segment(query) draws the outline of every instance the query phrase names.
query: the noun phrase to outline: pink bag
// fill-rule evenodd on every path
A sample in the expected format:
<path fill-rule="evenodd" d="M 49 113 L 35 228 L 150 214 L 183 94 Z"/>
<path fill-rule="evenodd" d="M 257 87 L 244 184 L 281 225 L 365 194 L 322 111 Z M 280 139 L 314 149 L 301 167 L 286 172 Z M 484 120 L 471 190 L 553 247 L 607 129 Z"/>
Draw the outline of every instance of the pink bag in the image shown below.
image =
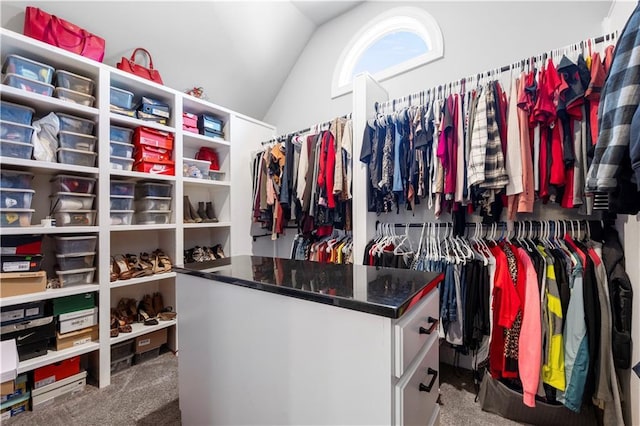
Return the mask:
<path fill-rule="evenodd" d="M 25 11 L 24 32 L 25 35 L 102 63 L 105 51 L 105 40 L 85 30 L 80 27 L 46 12 L 36 7 L 28 6 Z"/>

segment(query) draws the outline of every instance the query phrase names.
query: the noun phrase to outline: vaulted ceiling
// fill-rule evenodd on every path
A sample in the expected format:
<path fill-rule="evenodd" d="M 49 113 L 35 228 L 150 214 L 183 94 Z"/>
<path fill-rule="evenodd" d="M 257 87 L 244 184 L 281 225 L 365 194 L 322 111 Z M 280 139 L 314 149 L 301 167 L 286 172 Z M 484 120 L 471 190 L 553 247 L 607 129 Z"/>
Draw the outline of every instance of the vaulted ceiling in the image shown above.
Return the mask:
<path fill-rule="evenodd" d="M 22 33 L 25 6 L 36 6 L 106 38 L 105 63 L 115 66 L 122 56 L 129 56 L 135 47 L 144 47 L 152 53 L 155 67 L 160 72 L 166 85 L 183 91 L 200 85 L 210 101 L 256 118 L 263 118 L 309 39 L 319 26 L 358 5 L 360 1 L 154 1 L 2 1 L 0 5 L 0 20 L 2 27 Z"/>

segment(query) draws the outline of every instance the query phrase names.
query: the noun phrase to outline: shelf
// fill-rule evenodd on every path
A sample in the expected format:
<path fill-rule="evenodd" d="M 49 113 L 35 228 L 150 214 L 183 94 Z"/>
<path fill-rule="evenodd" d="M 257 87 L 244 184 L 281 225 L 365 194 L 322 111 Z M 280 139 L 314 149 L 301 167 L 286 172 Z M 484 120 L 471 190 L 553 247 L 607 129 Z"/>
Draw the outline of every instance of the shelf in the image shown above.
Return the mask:
<path fill-rule="evenodd" d="M 111 124 L 124 125 L 138 127 L 142 126 L 168 132 L 173 133 L 175 132 L 175 128 L 160 124 L 150 121 L 146 121 L 131 117 L 119 114 L 114 113 L 110 113 L 110 120 Z"/>
<path fill-rule="evenodd" d="M 114 225 L 109 228 L 111 232 L 121 231 L 139 231 L 156 230 L 175 229 L 177 224 L 171 223 L 167 224 L 149 225 Z"/>
<path fill-rule="evenodd" d="M 174 272 L 167 272 L 169 273 L 156 274 L 148 276 L 138 278 L 134 278 L 127 280 L 118 280 L 110 283 L 110 287 L 113 288 L 129 286 L 136 285 L 149 282 L 168 279 L 176 277 L 177 274 Z"/>
<path fill-rule="evenodd" d="M 183 144 L 185 145 L 197 147 L 204 145 L 210 145 L 224 147 L 231 147 L 230 142 L 227 141 L 221 138 L 214 138 L 194 133 L 187 131 L 183 131 Z"/>
<path fill-rule="evenodd" d="M 7 157 L 0 157 L 0 163 L 4 169 L 5 166 L 14 166 L 25 170 L 34 171 L 38 171 L 47 170 L 54 174 L 58 172 L 66 172 L 99 175 L 99 169 L 95 167 L 78 166 L 73 164 L 66 164 L 54 162 L 50 162 Z"/>
<path fill-rule="evenodd" d="M 99 285 L 97 284 L 86 284 L 54 289 L 48 289 L 42 292 L 33 293 L 15 296 L 0 298 L 0 307 L 10 306 L 18 304 L 50 299 L 67 296 L 91 292 L 99 291 Z"/>
<path fill-rule="evenodd" d="M 175 176 L 155 174 L 133 171 L 113 170 L 113 168 L 110 172 L 111 176 L 114 177 L 131 178 L 148 180 L 150 179 L 155 180 L 172 181 L 176 180 Z"/>
<path fill-rule="evenodd" d="M 51 96 L 46 96 L 24 90 L 3 84 L 0 87 L 0 91 L 2 99 L 18 102 L 23 105 L 29 106 L 44 112 L 52 111 L 69 113 L 73 115 L 89 116 L 96 117 L 100 114 L 97 108 L 90 107 L 67 101 L 62 100 Z"/>
<path fill-rule="evenodd" d="M 186 229 L 210 228 L 222 228 L 229 227 L 231 226 L 231 222 L 223 222 L 205 223 L 201 222 L 199 223 L 184 223 L 183 226 Z"/>
<path fill-rule="evenodd" d="M 64 234 L 97 233 L 99 232 L 99 226 L 80 226 L 58 227 L 44 227 L 35 225 L 28 227 L 0 227 L 0 235 L 15 235 L 38 234 Z"/>
<path fill-rule="evenodd" d="M 19 374 L 30 371 L 40 367 L 64 360 L 69 358 L 98 350 L 100 346 L 98 342 L 90 342 L 59 351 L 49 350 L 47 355 L 36 357 L 19 363 L 17 373 Z"/>
<path fill-rule="evenodd" d="M 111 345 L 130 339 L 146 334 L 165 328 L 178 324 L 176 319 L 168 321 L 161 321 L 156 325 L 146 326 L 142 323 L 135 323 L 131 324 L 132 329 L 132 333 L 120 333 L 116 338 L 110 338 L 110 343 Z"/>
<path fill-rule="evenodd" d="M 211 186 L 230 187 L 232 182 L 228 181 L 214 180 L 205 179 L 191 178 L 183 177 L 183 184 L 194 185 Z"/>
<path fill-rule="evenodd" d="M 214 115 L 223 119 L 226 123 L 232 112 L 226 108 L 211 103 L 211 102 L 189 95 L 183 94 L 183 110 L 186 112 L 197 114 L 205 113 L 210 115 Z"/>

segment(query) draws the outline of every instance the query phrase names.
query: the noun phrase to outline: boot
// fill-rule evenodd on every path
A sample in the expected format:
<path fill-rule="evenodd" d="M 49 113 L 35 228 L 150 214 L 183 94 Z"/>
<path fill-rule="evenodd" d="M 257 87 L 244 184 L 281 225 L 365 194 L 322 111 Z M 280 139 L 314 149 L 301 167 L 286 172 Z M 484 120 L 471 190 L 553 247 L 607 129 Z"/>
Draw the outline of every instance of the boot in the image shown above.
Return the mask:
<path fill-rule="evenodd" d="M 190 214 L 196 224 L 197 223 L 203 222 L 203 220 L 204 218 L 200 216 L 193 206 L 192 206 L 190 202 L 188 202 L 188 205 L 190 210 Z"/>
<path fill-rule="evenodd" d="M 198 209 L 197 214 L 201 217 L 203 222 L 206 223 L 212 222 L 210 221 L 206 213 L 205 206 L 205 202 L 198 202 Z"/>
<path fill-rule="evenodd" d="M 195 222 L 192 216 L 191 215 L 191 211 L 190 202 L 188 196 L 184 196 L 183 207 L 183 222 L 186 223 L 193 223 Z"/>
<path fill-rule="evenodd" d="M 162 294 L 159 292 L 154 292 L 152 298 L 152 305 L 156 315 L 164 310 L 164 306 Z"/>
<path fill-rule="evenodd" d="M 206 205 L 206 210 L 207 218 L 208 216 L 210 222 L 218 222 L 218 220 L 214 212 L 213 205 L 213 203 L 211 202 L 207 202 Z"/>

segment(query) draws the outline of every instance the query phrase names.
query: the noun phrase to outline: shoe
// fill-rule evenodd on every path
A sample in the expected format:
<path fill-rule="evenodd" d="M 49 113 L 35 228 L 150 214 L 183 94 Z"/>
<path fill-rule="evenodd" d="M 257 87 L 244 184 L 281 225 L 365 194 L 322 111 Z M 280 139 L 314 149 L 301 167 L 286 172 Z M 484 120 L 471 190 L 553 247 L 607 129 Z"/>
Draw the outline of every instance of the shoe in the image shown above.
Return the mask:
<path fill-rule="evenodd" d="M 152 253 L 152 259 L 151 261 L 153 265 L 153 273 L 161 273 L 170 272 L 172 269 L 172 264 L 170 259 L 162 250 L 158 249 Z"/>
<path fill-rule="evenodd" d="M 152 275 L 154 273 L 153 268 L 153 264 L 151 261 L 150 256 L 147 252 L 143 252 L 141 253 L 140 254 L 139 261 L 142 267 L 149 270 Z"/>
<path fill-rule="evenodd" d="M 138 260 L 138 257 L 134 254 L 126 254 L 125 256 L 127 260 L 129 267 L 131 271 L 131 277 L 135 278 L 152 275 L 153 273 L 152 268 L 148 267 L 148 265 L 144 264 Z"/>
<path fill-rule="evenodd" d="M 206 214 L 209 220 L 209 222 L 218 222 L 218 220 L 215 214 L 212 202 L 206 202 Z"/>
<path fill-rule="evenodd" d="M 205 202 L 198 202 L 198 212 L 197 210 L 198 215 L 202 218 L 203 223 L 210 223 L 211 221 L 208 217 L 206 213 Z"/>
<path fill-rule="evenodd" d="M 191 209 L 190 202 L 188 196 L 185 195 L 183 198 L 183 222 L 186 223 L 194 223 L 195 221 L 193 217 L 191 215 Z"/>
<path fill-rule="evenodd" d="M 178 313 L 174 312 L 172 307 L 165 307 L 157 316 L 157 318 L 161 321 L 167 321 L 172 320 L 176 318 L 177 314 Z"/>
<path fill-rule="evenodd" d="M 113 257 L 111 257 L 110 260 L 110 282 L 113 282 L 118 280 L 118 273 L 115 272 L 115 267 L 116 269 L 115 262 L 115 261 Z"/>
<path fill-rule="evenodd" d="M 122 298 L 118 303 L 115 313 L 119 321 L 119 325 L 122 326 L 133 323 L 135 319 L 135 316 L 132 316 L 130 311 L 128 307 L 131 299 L 126 298 Z"/>
<path fill-rule="evenodd" d="M 184 263 L 186 264 L 195 262 L 194 257 L 194 248 L 190 248 L 192 249 L 184 250 Z"/>
<path fill-rule="evenodd" d="M 213 251 L 217 259 L 220 259 L 225 257 L 222 247 L 220 244 L 218 244 L 213 247 L 212 248 Z"/>
<path fill-rule="evenodd" d="M 132 276 L 132 271 L 130 270 L 127 262 L 123 255 L 120 254 L 113 257 L 114 261 L 113 267 L 114 271 L 118 276 L 118 279 L 123 280 L 129 280 Z"/>
<path fill-rule="evenodd" d="M 118 321 L 115 309 L 111 308 L 110 321 L 110 337 L 117 337 L 119 334 L 119 321 Z"/>
<path fill-rule="evenodd" d="M 203 247 L 196 246 L 193 250 L 193 258 L 194 262 L 203 262 L 207 259 L 207 255 Z"/>
<path fill-rule="evenodd" d="M 164 310 L 164 306 L 162 294 L 159 292 L 155 292 L 152 297 L 152 303 L 153 309 L 156 313 L 157 314 L 163 311 Z"/>

